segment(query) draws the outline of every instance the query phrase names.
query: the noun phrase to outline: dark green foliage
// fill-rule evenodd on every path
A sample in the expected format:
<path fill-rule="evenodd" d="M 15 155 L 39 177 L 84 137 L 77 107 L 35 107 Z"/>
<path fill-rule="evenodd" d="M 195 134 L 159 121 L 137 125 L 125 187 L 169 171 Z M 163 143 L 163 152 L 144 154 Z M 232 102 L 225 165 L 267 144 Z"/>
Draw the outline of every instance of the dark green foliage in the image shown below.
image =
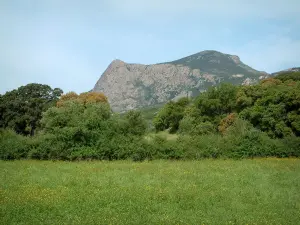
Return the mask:
<path fill-rule="evenodd" d="M 157 132 L 158 131 L 162 131 L 166 129 L 170 129 L 170 132 L 173 133 L 177 131 L 179 127 L 179 123 L 182 118 L 183 118 L 184 114 L 185 107 L 189 104 L 189 100 L 186 98 L 182 98 L 175 102 L 172 101 L 168 103 L 158 112 L 153 121 L 153 124 Z"/>
<path fill-rule="evenodd" d="M 184 150 L 178 143 L 179 142 L 175 140 L 173 141 L 168 141 L 164 138 L 159 136 L 155 136 L 153 140 L 150 142 L 148 146 L 147 146 L 151 153 L 151 158 L 154 159 L 181 159 L 183 158 Z"/>
<path fill-rule="evenodd" d="M 236 99 L 237 99 L 238 87 L 230 84 L 222 84 L 219 86 L 211 88 L 206 92 L 199 95 L 195 100 L 193 105 L 189 105 L 184 109 L 184 113 L 183 120 L 180 121 L 180 132 L 192 135 L 200 135 L 213 133 L 217 131 L 220 121 L 228 114 L 237 110 L 237 106 Z"/>
<path fill-rule="evenodd" d="M 299 128 L 300 120 L 300 110 L 299 112 L 300 104 L 300 82 L 289 81 L 289 80 L 283 83 L 279 80 L 273 79 L 268 79 L 261 82 L 261 84 L 253 87 L 244 87 L 240 89 L 239 96 L 244 96 L 243 99 L 250 99 L 246 105 L 241 98 L 238 98 L 240 115 L 243 118 L 250 121 L 255 127 L 267 133 L 271 137 L 281 138 L 293 135 L 299 136 L 300 132 Z"/>
<path fill-rule="evenodd" d="M 0 97 L 1 127 L 13 127 L 16 132 L 9 130 L 0 130 L 0 159 L 10 160 L 24 158 L 62 160 L 108 160 L 131 159 L 135 161 L 158 159 L 170 159 L 235 158 L 272 157 L 300 157 L 300 81 L 288 79 L 277 79 L 271 78 L 261 81 L 259 85 L 237 87 L 229 84 L 222 84 L 201 94 L 193 101 L 185 97 L 175 102 L 171 101 L 159 110 L 153 121 L 156 131 L 168 130 L 172 133 L 178 132 L 178 134 L 169 134 L 165 137 L 160 136 L 160 133 L 146 135 L 147 124 L 141 111 L 130 111 L 121 115 L 112 113 L 109 104 L 105 101 L 94 101 L 94 97 L 89 101 L 79 101 L 72 98 L 73 94 L 65 95 L 65 99 L 55 107 L 50 107 L 55 101 L 60 92 L 48 98 L 48 94 L 41 95 L 39 88 L 35 89 L 29 85 L 33 90 L 30 94 L 23 92 L 26 99 L 23 104 L 16 91 Z M 41 130 L 33 137 L 26 137 L 18 134 L 30 134 L 35 127 L 28 127 L 32 118 L 35 118 L 36 125 Z M 34 107 L 35 102 L 39 108 L 35 114 L 28 106 Z M 48 108 L 46 112 L 41 112 Z M 36 98 L 31 96 L 40 96 Z"/>
<path fill-rule="evenodd" d="M 248 121 L 257 129 L 264 132 L 271 138 L 282 138 L 292 136 L 300 136 L 300 81 L 296 81 L 297 73 L 288 73 L 289 79 L 282 77 L 283 83 L 280 79 L 269 78 L 260 82 L 260 84 L 251 86 L 243 86 L 239 87 L 228 84 L 224 84 L 210 89 L 206 92 L 199 95 L 192 105 L 185 107 L 184 111 L 184 115 L 180 121 L 180 132 L 184 134 L 193 134 L 196 127 L 200 125 L 204 122 L 209 122 L 214 126 L 214 130 L 222 131 L 224 127 L 220 130 L 220 124 L 229 114 L 236 113 L 239 117 Z M 198 132 L 199 135 L 206 133 Z M 294 80 L 289 78 L 294 76 Z"/>
<path fill-rule="evenodd" d="M 30 142 L 29 138 L 16 134 L 14 131 L 10 130 L 6 130 L 0 129 L 0 159 L 5 160 L 9 160 L 27 158 L 28 153 L 30 149 L 29 140 Z"/>
<path fill-rule="evenodd" d="M 201 114 L 201 115 L 210 117 L 212 118 L 224 115 L 225 114 L 235 111 L 236 107 L 236 99 L 238 88 L 238 87 L 231 84 L 226 84 L 224 83 L 219 86 L 210 88 L 208 91 L 200 95 L 199 96 L 195 101 L 195 105 L 199 110 Z"/>
<path fill-rule="evenodd" d="M 300 138 L 298 137 L 290 136 L 292 137 L 287 137 L 283 139 L 282 140 L 282 144 L 281 151 L 279 152 L 281 157 L 286 157 L 291 156 L 300 157 Z"/>
<path fill-rule="evenodd" d="M 130 111 L 121 117 L 117 115 L 111 115 L 110 106 L 106 103 L 97 102 L 84 105 L 77 101 L 66 101 L 63 106 L 51 108 L 44 113 L 41 122 L 43 130 L 39 135 L 35 137 L 36 143 L 31 149 L 28 156 L 37 159 L 54 159 L 65 160 L 88 159 L 104 159 L 108 160 L 121 159 L 125 159 L 131 157 L 135 152 L 137 147 L 143 138 L 146 128 L 146 124 L 142 117 L 140 112 Z M 140 149 L 144 146 L 140 145 Z"/>
<path fill-rule="evenodd" d="M 193 135 L 202 135 L 211 134 L 216 132 L 215 126 L 210 122 L 208 121 L 202 122 L 197 121 L 195 118 L 186 116 L 180 122 L 179 129 L 179 133 Z"/>
<path fill-rule="evenodd" d="M 17 133 L 25 135 L 34 135 L 36 129 L 39 128 L 39 122 L 42 116 L 42 112 L 46 111 L 50 107 L 54 105 L 62 93 L 62 90 L 57 88 L 53 89 L 47 85 L 37 84 L 33 83 L 25 86 L 22 86 L 16 90 L 11 91 L 0 97 L 0 127 L 5 128 L 10 128 L 16 131 Z"/>
<path fill-rule="evenodd" d="M 46 160 L 51 159 L 57 159 L 64 160 L 68 159 L 68 154 L 70 153 L 68 148 L 68 140 L 64 139 L 64 141 L 62 141 L 58 138 L 64 134 L 62 133 L 58 133 L 57 136 L 53 134 L 50 134 L 38 135 L 33 138 L 34 140 L 34 144 L 31 148 L 30 153 L 29 151 L 28 157 L 34 159 Z"/>
<path fill-rule="evenodd" d="M 219 158 L 223 156 L 222 153 L 224 149 L 223 148 L 221 144 L 221 136 L 216 134 L 208 134 L 210 135 L 205 135 L 195 136 L 185 135 L 181 136 L 178 140 L 178 147 L 184 149 L 184 153 L 183 158 L 186 159 L 195 159 L 197 160 L 205 158 Z"/>
<path fill-rule="evenodd" d="M 147 125 L 145 120 L 142 116 L 142 115 L 140 111 L 136 111 L 130 110 L 132 111 L 128 111 L 125 115 L 125 119 L 126 119 L 128 123 L 128 127 L 127 129 L 130 134 L 137 135 L 143 135 L 145 132 L 147 128 Z"/>
<path fill-rule="evenodd" d="M 291 80 L 296 81 L 300 81 L 300 72 L 284 72 L 286 73 L 282 73 L 276 76 L 275 78 L 280 80 L 284 82 L 284 81 Z"/>
<path fill-rule="evenodd" d="M 264 133 L 254 128 L 249 122 L 237 119 L 234 123 L 226 132 L 222 141 L 222 144 L 225 152 L 224 153 L 227 157 L 232 158 L 239 158 L 258 157 L 277 156 L 276 154 L 278 147 L 276 144 L 276 140 L 271 139 Z"/>
<path fill-rule="evenodd" d="M 271 139 L 268 135 L 252 126 L 249 122 L 238 119 L 226 132 L 223 136 L 216 134 L 194 136 L 186 135 L 179 137 L 177 147 L 185 149 L 183 158 L 191 159 L 212 158 L 234 158 L 273 157 L 300 157 L 300 138 L 294 137 L 290 137 L 283 139 Z"/>

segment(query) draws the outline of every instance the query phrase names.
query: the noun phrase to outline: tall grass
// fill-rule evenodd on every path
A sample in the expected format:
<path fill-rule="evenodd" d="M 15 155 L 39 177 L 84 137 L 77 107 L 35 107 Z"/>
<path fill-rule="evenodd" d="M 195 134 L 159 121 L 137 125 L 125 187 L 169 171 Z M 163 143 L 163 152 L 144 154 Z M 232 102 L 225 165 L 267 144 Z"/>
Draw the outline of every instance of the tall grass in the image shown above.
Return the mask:
<path fill-rule="evenodd" d="M 300 223 L 300 159 L 280 159 L 268 158 L 270 159 L 238 160 L 164 161 L 156 161 L 137 163 L 127 161 L 101 162 L 97 161 L 87 162 L 17 161 L 0 161 L 0 214 L 1 218 L 0 224 L 288 224 L 295 225 Z"/>

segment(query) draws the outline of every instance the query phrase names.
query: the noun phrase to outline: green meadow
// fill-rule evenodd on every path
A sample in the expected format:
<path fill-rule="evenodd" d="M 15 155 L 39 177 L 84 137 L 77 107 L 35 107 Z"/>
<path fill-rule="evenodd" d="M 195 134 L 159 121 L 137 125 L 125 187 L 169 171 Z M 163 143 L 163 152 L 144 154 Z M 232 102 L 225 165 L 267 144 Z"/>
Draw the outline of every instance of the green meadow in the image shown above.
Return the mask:
<path fill-rule="evenodd" d="M 265 158 L 263 159 L 225 160 L 173 161 L 146 161 L 142 162 L 120 161 L 88 161 L 74 162 L 25 160 L 21 161 L 0 161 L 1 174 L 0 179 L 0 224 L 167 224 L 289 224 L 293 225 L 300 224 L 300 159 L 287 159 Z"/>

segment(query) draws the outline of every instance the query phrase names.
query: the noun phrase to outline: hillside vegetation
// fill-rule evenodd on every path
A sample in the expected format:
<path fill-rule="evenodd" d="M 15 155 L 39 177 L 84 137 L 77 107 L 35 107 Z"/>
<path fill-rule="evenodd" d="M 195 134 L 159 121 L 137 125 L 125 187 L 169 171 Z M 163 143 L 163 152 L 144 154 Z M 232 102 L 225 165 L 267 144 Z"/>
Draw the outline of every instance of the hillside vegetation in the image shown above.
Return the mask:
<path fill-rule="evenodd" d="M 79 95 L 73 92 L 57 97 L 62 93 L 47 86 L 45 93 L 36 95 L 37 86 L 40 93 L 40 87 L 44 90 L 44 86 L 30 84 L 17 90 L 7 93 L 0 98 L 0 124 L 2 128 L 0 132 L 0 158 L 6 160 L 27 158 L 38 159 L 78 160 L 93 159 L 106 160 L 129 159 L 136 161 L 148 159 L 187 159 L 220 158 L 277 157 L 300 157 L 300 88 L 299 73 L 291 73 L 281 74 L 277 77 L 263 80 L 258 85 L 244 86 L 239 86 L 223 83 L 202 93 L 194 99 L 182 98 L 177 101 L 166 103 L 156 114 L 155 110 L 142 112 L 138 111 L 129 111 L 123 114 L 113 113 L 106 97 L 103 93 L 83 93 Z M 171 136 L 162 135 L 161 131 L 177 135 Z M 154 118 L 150 124 L 151 114 Z M 142 116 L 147 115 L 148 121 Z"/>

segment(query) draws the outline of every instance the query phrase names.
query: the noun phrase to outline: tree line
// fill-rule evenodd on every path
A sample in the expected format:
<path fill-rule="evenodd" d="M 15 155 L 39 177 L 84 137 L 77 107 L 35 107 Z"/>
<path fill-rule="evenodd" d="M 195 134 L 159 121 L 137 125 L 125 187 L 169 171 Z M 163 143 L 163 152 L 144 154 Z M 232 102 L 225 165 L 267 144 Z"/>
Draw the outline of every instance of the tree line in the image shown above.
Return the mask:
<path fill-rule="evenodd" d="M 248 121 L 255 128 L 266 133 L 270 138 L 282 138 L 292 136 L 300 137 L 300 81 L 299 83 L 300 72 L 294 73 L 282 74 L 277 77 L 263 80 L 258 85 L 244 86 L 236 86 L 224 83 L 216 87 L 212 87 L 205 92 L 201 94 L 192 101 L 186 98 L 181 99 L 176 102 L 169 102 L 160 110 L 154 119 L 154 126 L 157 131 L 168 129 L 171 133 L 178 132 L 198 135 L 203 133 L 214 132 L 224 133 L 227 128 L 238 118 Z"/>
<path fill-rule="evenodd" d="M 91 159 L 106 160 L 129 159 L 137 160 L 152 159 L 191 159 L 214 158 L 277 157 L 300 157 L 300 72 L 282 74 L 263 80 L 259 84 L 248 86 L 236 86 L 229 84 L 223 84 L 211 88 L 192 99 L 184 98 L 166 103 L 157 113 L 153 119 L 153 131 L 148 125 L 140 111 L 129 111 L 123 114 L 116 113 L 111 110 L 107 97 L 102 93 L 96 93 L 90 92 L 78 94 L 74 92 L 63 94 L 61 89 L 39 84 L 29 84 L 0 96 L 0 158 L 5 160 L 22 159 L 83 160 Z M 168 140 L 156 133 L 160 131 L 166 131 L 172 134 L 176 133 L 177 138 Z"/>

